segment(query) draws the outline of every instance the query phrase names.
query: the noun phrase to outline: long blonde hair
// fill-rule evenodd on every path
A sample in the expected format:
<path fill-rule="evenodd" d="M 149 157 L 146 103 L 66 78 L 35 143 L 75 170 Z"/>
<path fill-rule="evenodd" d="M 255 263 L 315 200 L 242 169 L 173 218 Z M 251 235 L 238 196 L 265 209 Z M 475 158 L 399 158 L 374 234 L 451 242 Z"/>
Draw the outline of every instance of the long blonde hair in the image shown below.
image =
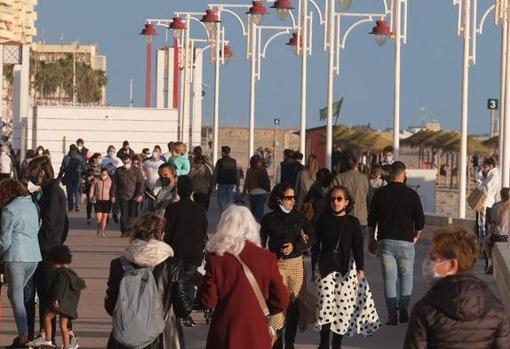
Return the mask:
<path fill-rule="evenodd" d="M 309 180 L 315 181 L 317 172 L 318 172 L 319 168 L 319 163 L 317 157 L 313 154 L 312 154 L 307 157 L 305 167 L 307 171 L 307 176 Z"/>

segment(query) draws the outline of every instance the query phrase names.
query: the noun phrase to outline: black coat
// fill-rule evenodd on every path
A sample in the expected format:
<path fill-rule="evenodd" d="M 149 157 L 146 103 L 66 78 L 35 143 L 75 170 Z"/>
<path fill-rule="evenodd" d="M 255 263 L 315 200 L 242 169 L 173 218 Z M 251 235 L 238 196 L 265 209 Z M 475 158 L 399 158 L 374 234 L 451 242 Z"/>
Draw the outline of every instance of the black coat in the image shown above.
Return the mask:
<path fill-rule="evenodd" d="M 75 271 L 69 268 L 60 268 L 55 271 L 55 275 L 49 291 L 50 296 L 49 300 L 52 304 L 52 310 L 69 318 L 74 319 L 78 318 L 77 310 L 81 293 L 81 290 L 86 289 L 85 281 L 78 276 Z M 59 305 L 57 308 L 53 307 L 53 302 L 58 299 Z"/>
<path fill-rule="evenodd" d="M 43 255 L 52 247 L 60 245 L 64 243 L 68 235 L 69 225 L 67 214 L 67 202 L 65 194 L 59 184 L 59 180 L 53 180 L 42 187 L 42 194 L 40 198 L 37 202 L 40 211 L 41 225 L 38 236 L 40 248 Z"/>
<path fill-rule="evenodd" d="M 363 242 L 361 228 L 359 221 L 356 217 L 349 215 L 338 217 L 334 216 L 328 211 L 319 218 L 316 225 L 317 233 L 317 240 L 320 245 L 320 250 L 319 254 L 328 254 L 333 252 L 338 244 L 339 260 L 338 260 L 340 268 L 339 272 L 344 275 L 348 272 L 349 263 L 352 256 L 356 264 L 356 270 L 364 270 Z M 312 259 L 316 260 L 321 257 L 314 256 L 318 249 L 314 248 L 313 253 L 314 255 Z"/>
<path fill-rule="evenodd" d="M 279 207 L 264 216 L 261 223 L 261 239 L 262 247 L 265 247 L 267 242 L 269 250 L 276 254 L 278 258 L 288 259 L 302 256 L 304 250 L 311 246 L 315 243 L 315 234 L 311 223 L 304 217 L 303 213 L 294 209 L 289 213 L 284 213 Z M 293 243 L 293 251 L 289 256 L 284 256 L 281 252 L 282 244 Z M 303 243 L 301 236 L 302 232 L 308 235 L 309 239 L 307 244 Z"/>
<path fill-rule="evenodd" d="M 184 290 L 183 284 L 184 276 L 184 272 L 182 266 L 182 262 L 175 258 L 169 257 L 154 268 L 153 274 L 156 281 L 161 298 L 166 320 L 165 329 L 161 336 L 153 343 L 143 349 L 172 349 L 176 347 L 173 343 L 179 342 L 181 349 L 184 349 L 184 343 L 182 329 L 178 323 L 176 318 L 185 318 L 192 312 L 192 302 Z M 120 283 L 124 273 L 120 259 L 116 257 L 111 263 L 105 299 L 105 311 L 112 317 L 118 299 Z M 129 349 L 118 343 L 111 334 L 107 345 L 107 349 Z M 136 268 L 139 267 L 135 264 L 131 264 Z"/>
<path fill-rule="evenodd" d="M 206 213 L 203 207 L 193 201 L 189 198 L 182 198 L 179 201 L 168 206 L 165 212 L 165 216 L 167 223 L 165 238 L 165 242 L 171 246 L 175 253 L 175 256 L 184 262 L 198 266 L 202 264 L 205 246 L 208 238 L 207 235 L 208 223 Z"/>
<path fill-rule="evenodd" d="M 436 282 L 424 297 L 415 306 L 412 313 L 403 349 L 506 349 L 510 348 L 510 335 L 504 306 L 483 281 L 471 275 L 460 274 L 446 277 Z"/>

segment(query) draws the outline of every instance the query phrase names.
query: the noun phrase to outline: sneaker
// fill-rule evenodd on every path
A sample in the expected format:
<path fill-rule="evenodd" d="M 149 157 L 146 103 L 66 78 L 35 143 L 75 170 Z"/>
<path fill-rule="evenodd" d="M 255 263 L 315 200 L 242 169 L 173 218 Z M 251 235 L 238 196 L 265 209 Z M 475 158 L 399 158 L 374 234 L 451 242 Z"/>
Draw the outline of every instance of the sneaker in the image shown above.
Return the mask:
<path fill-rule="evenodd" d="M 28 342 L 21 342 L 23 341 L 19 338 L 21 337 L 15 337 L 11 345 L 4 347 L 9 349 L 14 348 L 27 348 L 26 343 Z"/>
<path fill-rule="evenodd" d="M 29 347 L 50 347 L 54 348 L 56 347 L 51 341 L 47 341 L 40 336 L 38 336 L 32 341 L 26 343 L 26 346 Z"/>
<path fill-rule="evenodd" d="M 69 345 L 67 349 L 75 349 L 79 348 L 79 346 L 77 336 L 71 336 Z"/>
<path fill-rule="evenodd" d="M 191 316 L 190 316 L 183 321 L 184 326 L 189 327 L 195 327 L 196 325 L 196 324 L 193 320 Z"/>

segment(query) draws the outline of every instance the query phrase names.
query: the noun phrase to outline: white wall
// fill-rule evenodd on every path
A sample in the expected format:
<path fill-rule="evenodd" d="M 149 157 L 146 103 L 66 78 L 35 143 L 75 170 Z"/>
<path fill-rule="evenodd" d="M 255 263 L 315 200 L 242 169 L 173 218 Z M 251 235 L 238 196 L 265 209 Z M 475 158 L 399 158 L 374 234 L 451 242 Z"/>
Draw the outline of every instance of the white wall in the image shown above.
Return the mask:
<path fill-rule="evenodd" d="M 122 145 L 123 140 L 128 140 L 133 150 L 138 153 L 145 147 L 151 148 L 158 143 L 166 153 L 168 141 L 177 141 L 177 111 L 172 109 L 129 108 L 111 107 L 69 107 L 39 106 L 34 108 L 32 115 L 28 117 L 26 131 L 26 149 L 35 149 L 39 144 L 50 150 L 55 171 L 59 170 L 61 161 L 69 146 L 79 138 L 84 139 L 86 147 L 94 152 L 105 153 L 108 145 L 113 144 L 118 150 Z M 13 144 L 18 144 L 22 142 L 23 128 L 14 128 Z"/>

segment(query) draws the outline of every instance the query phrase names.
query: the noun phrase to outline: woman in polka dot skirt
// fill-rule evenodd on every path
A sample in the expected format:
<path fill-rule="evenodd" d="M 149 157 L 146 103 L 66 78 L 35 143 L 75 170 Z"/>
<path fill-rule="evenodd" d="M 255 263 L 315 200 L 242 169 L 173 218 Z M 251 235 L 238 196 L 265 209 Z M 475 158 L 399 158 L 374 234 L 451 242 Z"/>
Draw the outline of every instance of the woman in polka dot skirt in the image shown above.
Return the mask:
<path fill-rule="evenodd" d="M 320 246 L 319 266 L 320 278 L 317 283 L 318 301 L 318 319 L 316 324 L 321 330 L 321 336 L 319 349 L 330 349 L 330 333 L 333 332 L 332 349 L 341 349 L 343 335 L 358 335 L 369 336 L 375 333 L 381 326 L 372 295 L 363 271 L 363 244 L 361 228 L 358 220 L 349 214 L 353 208 L 354 203 L 347 189 L 341 186 L 334 186 L 329 193 L 329 210 L 320 217 L 317 223 L 317 239 Z"/>

